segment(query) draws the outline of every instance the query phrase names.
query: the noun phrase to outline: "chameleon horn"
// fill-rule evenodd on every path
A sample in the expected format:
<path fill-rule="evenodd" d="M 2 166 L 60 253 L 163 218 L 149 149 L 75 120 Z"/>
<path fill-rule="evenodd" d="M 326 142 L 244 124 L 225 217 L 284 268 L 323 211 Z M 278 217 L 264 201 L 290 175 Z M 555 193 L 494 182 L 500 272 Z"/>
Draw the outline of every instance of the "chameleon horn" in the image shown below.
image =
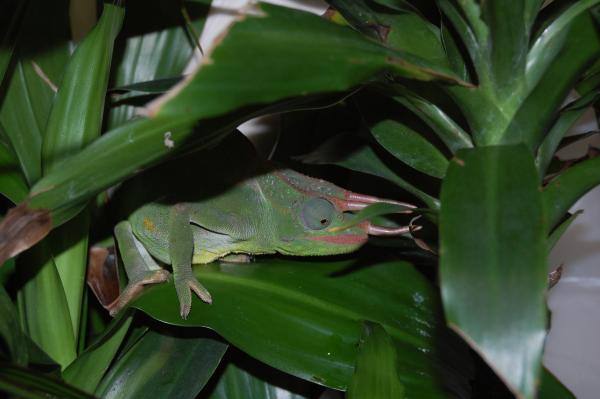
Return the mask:
<path fill-rule="evenodd" d="M 378 203 L 387 203 L 401 206 L 411 208 L 399 213 L 412 213 L 411 209 L 417 208 L 414 205 L 407 203 L 377 197 L 368 195 L 349 192 L 346 196 L 346 201 L 344 205 L 344 210 L 351 211 L 358 211 L 366 207 L 371 204 Z"/>
<path fill-rule="evenodd" d="M 421 229 L 421 226 L 412 226 L 392 227 L 387 227 L 375 225 L 368 223 L 366 226 L 366 231 L 369 235 L 378 236 L 391 236 L 404 234 Z"/>

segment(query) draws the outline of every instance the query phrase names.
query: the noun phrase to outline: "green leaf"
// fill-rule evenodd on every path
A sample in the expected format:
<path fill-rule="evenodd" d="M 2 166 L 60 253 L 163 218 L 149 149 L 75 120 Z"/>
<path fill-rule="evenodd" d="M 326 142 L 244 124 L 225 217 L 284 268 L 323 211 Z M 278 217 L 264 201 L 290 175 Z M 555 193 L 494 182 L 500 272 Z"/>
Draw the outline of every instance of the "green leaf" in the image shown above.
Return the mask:
<path fill-rule="evenodd" d="M 505 132 L 503 142 L 508 143 L 526 143 L 532 151 L 536 150 L 543 140 L 548 128 L 556 115 L 568 93 L 575 85 L 582 75 L 597 58 L 600 54 L 600 39 L 594 22 L 587 13 L 579 15 L 572 23 L 565 41 L 564 47 L 559 57 L 550 65 L 537 85 L 520 106 Z"/>
<path fill-rule="evenodd" d="M 120 29 L 124 16 L 124 9 L 110 4 L 105 4 L 102 16 L 94 28 L 79 45 L 67 64 L 59 89 L 53 103 L 45 130 L 42 154 L 44 174 L 52 171 L 56 164 L 79 150 L 100 135 L 114 41 Z M 74 336 L 79 337 L 80 319 L 88 251 L 89 218 L 86 211 L 56 232 L 50 237 L 51 250 L 68 303 Z"/>
<path fill-rule="evenodd" d="M 181 319 L 178 313 L 179 306 L 172 282 L 152 287 L 133 304 L 156 319 L 172 324 L 191 326 L 209 326 L 234 345 L 254 357 L 285 372 L 317 383 L 338 389 L 345 389 L 350 381 L 355 361 L 362 320 L 368 319 L 383 325 L 397 345 L 399 364 L 403 371 L 400 377 L 407 393 L 416 397 L 445 398 L 443 374 L 448 368 L 443 351 L 454 346 L 443 338 L 444 327 L 438 312 L 435 292 L 426 280 L 407 263 L 393 262 L 378 264 L 364 264 L 360 260 L 341 262 L 307 262 L 272 260 L 245 265 L 223 264 L 202 265 L 194 269 L 198 278 L 214 296 L 212 305 L 203 304 L 197 297 L 193 299 L 192 310 L 187 320 Z M 451 377 L 455 387 L 464 385 L 467 377 L 460 373 Z M 451 357 L 461 362 L 468 361 L 463 357 Z M 352 269 L 359 265 L 365 266 L 357 270 Z M 469 368 L 463 363 L 463 372 Z"/>
<path fill-rule="evenodd" d="M 84 391 L 92 394 L 96 389 L 99 383 L 113 361 L 118 349 L 121 345 L 126 334 L 129 330 L 133 317 L 130 311 L 125 313 L 112 322 L 100 338 L 80 355 L 63 371 L 63 377 L 67 383 Z"/>
<path fill-rule="evenodd" d="M 437 105 L 409 92 L 403 92 L 401 96 L 395 97 L 395 100 L 402 104 L 421 118 L 432 129 L 448 148 L 453 153 L 463 148 L 472 148 L 473 144 L 469 135 Z"/>
<path fill-rule="evenodd" d="M 432 24 L 414 12 L 415 8 L 403 2 L 404 8 L 401 13 L 393 12 L 387 12 L 379 7 L 374 7 L 370 1 L 360 0 L 329 0 L 329 2 L 350 24 L 363 33 L 385 44 L 389 47 L 419 56 L 437 65 L 448 67 L 448 61 L 440 40 L 440 35 L 438 27 Z"/>
<path fill-rule="evenodd" d="M 566 388 L 548 369 L 544 368 L 543 370 L 540 388 L 539 391 L 539 398 L 550 399 L 575 399 L 575 395 Z"/>
<path fill-rule="evenodd" d="M 380 324 L 366 322 L 363 326 L 363 333 L 357 358 L 354 375 L 346 396 L 349 399 L 369 398 L 374 399 L 387 399 L 392 398 L 403 399 L 405 395 L 405 389 L 399 378 L 400 371 L 397 367 L 397 354 L 391 338 Z"/>
<path fill-rule="evenodd" d="M 0 85 L 3 81 L 4 77 L 13 55 L 15 43 L 15 37 L 22 19 L 23 12 L 27 4 L 26 1 L 13 3 L 5 2 L 0 6 L 0 26 L 2 27 L 0 31 Z"/>
<path fill-rule="evenodd" d="M 69 364 L 76 358 L 76 338 L 73 331 L 68 305 L 59 275 L 49 250 L 47 240 L 43 242 L 19 258 L 17 264 L 18 268 L 28 279 L 19 294 L 20 307 L 24 312 L 24 329 L 31 339 L 45 352 L 64 369 Z M 33 279 L 28 273 L 34 273 Z"/>
<path fill-rule="evenodd" d="M 60 161 L 68 157 L 99 136 L 102 123 L 105 96 L 107 88 L 113 50 L 113 43 L 120 30 L 124 15 L 124 8 L 106 3 L 102 16 L 94 28 L 79 45 L 67 64 L 62 80 L 52 106 L 45 131 L 42 155 L 45 175 Z"/>
<path fill-rule="evenodd" d="M 34 371 L 7 364 L 0 364 L 0 390 L 20 398 L 33 399 L 57 399 L 61 398 L 68 399 L 93 399 L 94 397 L 69 386 L 63 382 Z"/>
<path fill-rule="evenodd" d="M 199 118 L 222 113 L 246 104 L 266 103 L 287 97 L 314 93 L 346 90 L 372 78 L 378 73 L 389 70 L 401 77 L 422 80 L 441 80 L 453 83 L 463 83 L 444 68 L 438 67 L 418 57 L 390 49 L 369 40 L 355 31 L 332 23 L 312 14 L 261 3 L 261 18 L 247 15 L 242 22 L 236 23 L 210 57 L 211 63 L 203 63 L 176 88 L 150 105 L 148 109 L 151 115 L 179 115 L 186 114 Z"/>
<path fill-rule="evenodd" d="M 121 86 L 111 89 L 111 91 L 122 92 L 120 91 L 137 94 L 160 94 L 165 92 L 181 81 L 185 77 L 181 76 L 179 77 L 165 78 L 139 82 Z"/>
<path fill-rule="evenodd" d="M 17 365 L 24 366 L 28 364 L 29 357 L 26 337 L 22 332 L 20 327 L 18 314 L 8 294 L 2 285 L 0 285 L 0 336 L 9 350 L 10 360 Z"/>
<path fill-rule="evenodd" d="M 294 393 L 277 385 L 274 385 L 257 377 L 232 363 L 229 363 L 226 367 L 225 371 L 220 377 L 216 386 L 208 398 L 211 399 L 244 399 L 248 398 L 257 399 L 309 399 L 302 395 Z M 276 382 L 281 383 L 280 377 Z"/>
<path fill-rule="evenodd" d="M 516 395 L 525 398 L 533 398 L 539 381 L 546 324 L 545 294 L 547 283 L 547 247 L 542 198 L 532 157 L 524 145 L 487 147 L 460 151 L 451 163 L 442 186 L 440 220 L 440 273 L 444 306 L 449 325 L 461 334 L 486 361 Z"/>
<path fill-rule="evenodd" d="M 571 167 L 549 183 L 544 189 L 543 193 L 543 197 L 546 215 L 548 222 L 548 228 L 552 228 L 557 224 L 572 205 L 587 192 L 600 184 L 600 158 L 593 158 L 579 163 Z"/>
<path fill-rule="evenodd" d="M 377 142 L 398 159 L 415 169 L 428 175 L 439 178 L 443 178 L 446 172 L 448 161 L 442 153 L 433 145 L 422 136 L 407 126 L 395 120 L 386 120 L 378 123 L 370 129 Z"/>
<path fill-rule="evenodd" d="M 439 209 L 439 201 L 426 193 L 422 191 L 400 177 L 381 161 L 372 148 L 362 143 L 353 142 L 352 137 L 342 134 L 332 138 L 326 142 L 314 152 L 301 157 L 303 162 L 315 164 L 335 164 L 351 170 L 372 175 L 377 176 L 392 182 L 413 195 L 425 203 L 428 208 L 435 209 Z M 338 153 L 341 148 L 344 153 Z"/>
<path fill-rule="evenodd" d="M 485 67 L 483 54 L 474 31 L 451 1 L 447 0 L 439 0 L 438 4 L 441 10 L 446 16 L 456 31 L 462 42 L 465 46 L 475 66 L 479 80 L 487 76 Z"/>
<path fill-rule="evenodd" d="M 480 3 L 482 16 L 489 31 L 489 37 L 485 42 L 479 41 L 485 45 L 485 50 L 488 55 L 489 67 L 492 73 L 492 82 L 495 92 L 500 99 L 509 98 L 517 95 L 516 93 L 524 90 L 525 83 L 523 79 L 525 72 L 526 61 L 529 41 L 529 34 L 526 17 L 526 5 L 524 0 L 514 1 L 508 7 L 505 0 L 490 0 Z M 466 1 L 461 3 L 470 3 Z"/>
<path fill-rule="evenodd" d="M 28 190 L 27 184 L 23 176 L 18 162 L 10 150 L 0 141 L 0 193 L 10 200 L 15 204 L 20 202 L 26 197 Z"/>
<path fill-rule="evenodd" d="M 583 213 L 583 210 L 578 210 L 572 214 L 563 222 L 556 227 L 552 232 L 548 238 L 548 250 L 551 250 L 573 222 L 579 215 Z"/>
<path fill-rule="evenodd" d="M 562 12 L 552 23 L 545 27 L 538 37 L 535 40 L 527 57 L 527 65 L 526 80 L 529 87 L 532 88 L 538 83 L 544 73 L 549 67 L 559 53 L 565 43 L 565 37 L 570 27 L 577 19 L 581 14 L 600 2 L 600 0 L 583 0 L 574 3 L 569 8 Z M 510 9 L 513 7 L 504 7 Z"/>
<path fill-rule="evenodd" d="M 586 111 L 586 107 L 581 109 L 563 110 L 554 124 L 545 137 L 538 149 L 536 160 L 540 180 L 543 179 L 555 153 L 565 135 L 568 131 L 580 118 Z"/>
<path fill-rule="evenodd" d="M 57 82 L 60 77 L 69 56 L 69 51 L 65 26 L 68 26 L 68 2 L 64 0 L 49 2 L 41 0 L 30 0 L 24 15 L 14 54 L 15 66 L 11 74 L 5 77 L 6 93 L 0 106 L 0 127 L 8 139 L 29 185 L 35 183 L 41 176 L 41 158 L 42 132 L 44 131 L 54 93 L 50 82 Z"/>
<path fill-rule="evenodd" d="M 104 398 L 146 398 L 150 397 L 167 398 L 194 398 L 201 390 L 212 375 L 228 347 L 226 343 L 210 338 L 202 337 L 202 330 L 197 330 L 171 329 L 163 332 L 150 330 L 125 353 L 111 368 L 96 390 L 97 395 Z"/>
<path fill-rule="evenodd" d="M 194 53 L 194 43 L 187 39 L 185 30 L 181 25 L 181 11 L 180 7 L 166 6 L 162 1 L 145 1 L 140 3 L 135 2 L 127 4 L 128 12 L 127 28 L 132 31 L 145 33 L 129 37 L 118 43 L 118 50 L 122 55 L 117 64 L 111 82 L 119 90 L 130 90 L 138 92 L 155 94 L 166 91 L 179 81 L 184 69 Z M 108 117 L 107 124 L 109 129 L 116 128 L 136 115 L 137 110 L 134 106 L 124 105 L 111 107 Z M 204 24 L 210 1 L 204 1 L 205 5 L 185 5 L 193 17 L 200 16 L 193 21 L 193 26 L 196 31 L 201 31 Z M 156 22 L 146 16 L 153 14 L 160 15 L 160 27 L 165 29 L 157 29 Z M 116 101 L 121 101 L 123 97 L 119 97 Z"/>

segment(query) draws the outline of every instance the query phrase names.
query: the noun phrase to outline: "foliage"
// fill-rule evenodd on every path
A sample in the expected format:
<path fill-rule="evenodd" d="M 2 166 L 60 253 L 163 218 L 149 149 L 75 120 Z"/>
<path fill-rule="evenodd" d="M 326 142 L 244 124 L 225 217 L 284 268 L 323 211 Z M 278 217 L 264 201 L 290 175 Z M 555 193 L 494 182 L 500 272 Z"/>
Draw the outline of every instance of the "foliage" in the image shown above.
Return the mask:
<path fill-rule="evenodd" d="M 197 42 L 191 35 L 202 28 L 210 1 L 173 2 L 158 0 L 103 5 L 99 21 L 79 44 L 69 41 L 69 5 L 64 1 L 5 1 L 0 8 L 0 183 L 5 217 L 0 225 L 0 307 L 0 390 L 22 397 L 144 397 L 151 393 L 164 397 L 224 397 L 289 398 L 316 397 L 326 389 L 348 390 L 348 397 L 483 397 L 477 379 L 498 377 L 495 395 L 509 392 L 520 398 L 573 397 L 540 363 L 547 323 L 547 251 L 574 218 L 566 212 L 579 197 L 600 183 L 600 163 L 593 155 L 556 169 L 554 156 L 566 132 L 588 106 L 598 106 L 600 38 L 598 34 L 598 0 L 513 1 L 491 0 L 330 0 L 331 9 L 322 17 L 267 4 L 239 10 L 239 17 L 190 75 L 181 76 Z M 151 167 L 164 168 L 182 154 L 211 150 L 245 120 L 272 113 L 280 115 L 282 129 L 273 158 L 352 189 L 415 203 L 422 218 L 410 222 L 423 226 L 413 237 L 375 240 L 356 253 L 332 259 L 294 259 L 278 256 L 245 265 L 212 264 L 194 269 L 216 299 L 211 306 L 195 301 L 189 320 L 180 319 L 172 283 L 152 287 L 113 322 L 85 286 L 88 251 L 93 242 L 109 243 L 114 225 L 127 215 L 129 178 Z M 376 218 L 395 227 L 410 220 L 381 214 L 398 210 L 395 206 L 364 210 L 360 218 Z M 202 187 L 202 177 L 217 170 L 198 170 L 194 186 Z M 567 95 L 574 90 L 580 98 L 564 106 Z M 242 368 L 231 353 L 246 357 Z"/>

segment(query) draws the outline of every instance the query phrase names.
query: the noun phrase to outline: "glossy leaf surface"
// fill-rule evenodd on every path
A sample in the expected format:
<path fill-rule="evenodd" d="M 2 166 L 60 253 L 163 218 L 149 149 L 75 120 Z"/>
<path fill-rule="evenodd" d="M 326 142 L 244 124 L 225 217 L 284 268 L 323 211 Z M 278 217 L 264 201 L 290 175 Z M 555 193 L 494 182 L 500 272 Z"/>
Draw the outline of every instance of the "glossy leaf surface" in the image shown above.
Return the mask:
<path fill-rule="evenodd" d="M 244 399 L 248 398 L 257 399 L 307 399 L 307 397 L 302 395 L 291 392 L 291 391 L 265 381 L 245 370 L 232 363 L 227 365 L 216 386 L 208 398 L 211 399 Z"/>
<path fill-rule="evenodd" d="M 246 265 L 213 264 L 194 268 L 197 276 L 213 296 L 213 304 L 208 306 L 195 297 L 188 320 L 182 320 L 179 315 L 175 289 L 171 283 L 153 287 L 133 304 L 158 320 L 177 325 L 209 326 L 230 342 L 254 357 L 283 371 L 320 384 L 340 389 L 346 389 L 353 372 L 362 320 L 371 320 L 384 325 L 397 346 L 399 362 L 402 372 L 400 379 L 406 386 L 407 394 L 435 398 L 444 396 L 439 373 L 433 370 L 448 370 L 437 350 L 448 347 L 448 342 L 436 338 L 441 331 L 436 297 L 428 283 L 408 263 L 392 262 L 374 265 L 357 261 L 335 262 L 307 262 L 274 260 Z M 463 386 L 465 376 L 459 373 L 453 377 L 457 386 Z"/>
<path fill-rule="evenodd" d="M 116 320 L 106 330 L 102 337 L 77 357 L 77 359 L 66 368 L 63 373 L 63 378 L 70 384 L 88 393 L 93 393 L 96 389 L 98 384 L 113 361 L 118 349 L 122 344 L 131 324 L 133 316 L 129 314 L 124 315 Z"/>
<path fill-rule="evenodd" d="M 354 375 L 346 396 L 349 399 L 357 399 L 369 397 L 373 399 L 404 398 L 405 388 L 399 380 L 400 370 L 397 369 L 397 355 L 396 350 L 390 337 L 382 326 L 374 323 L 364 323 L 359 352 L 357 358 Z"/>
<path fill-rule="evenodd" d="M 167 398 L 179 398 L 183 399 L 194 398 L 200 391 L 209 379 L 218 365 L 227 348 L 227 344 L 217 340 L 203 337 L 197 330 L 157 332 L 150 330 L 122 356 L 110 370 L 97 389 L 96 394 L 103 398 L 146 398 L 150 397 Z"/>
<path fill-rule="evenodd" d="M 33 399 L 93 399 L 94 397 L 76 389 L 59 380 L 34 371 L 7 364 L 0 364 L 0 391 L 8 393 L 20 398 Z"/>
<path fill-rule="evenodd" d="M 439 178 L 443 178 L 445 174 L 448 162 L 444 155 L 426 139 L 418 133 L 407 126 L 394 120 L 387 120 L 378 123 L 370 129 L 377 142 L 381 145 L 398 159 L 417 170 L 428 175 Z"/>
<path fill-rule="evenodd" d="M 195 72 L 173 90 L 149 106 L 150 113 L 163 116 L 189 114 L 199 118 L 233 109 L 245 104 L 254 104 L 270 102 L 287 97 L 312 93 L 344 90 L 370 79 L 377 73 L 388 70 L 403 77 L 428 81 L 440 79 L 452 83 L 462 83 L 453 74 L 443 67 L 438 67 L 418 57 L 389 49 L 365 38 L 356 32 L 307 13 L 269 5 L 263 3 L 260 7 L 262 17 L 245 16 L 243 21 L 234 25 L 223 41 L 210 56 L 212 63 L 202 63 Z M 226 82 L 229 89 L 223 90 L 217 82 Z"/>
<path fill-rule="evenodd" d="M 547 283 L 546 268 L 547 244 L 542 199 L 533 158 L 524 146 L 496 146 L 460 151 L 452 162 L 442 188 L 440 220 L 441 247 L 440 269 L 443 301 L 449 325 L 461 334 L 482 356 L 514 393 L 525 398 L 533 398 L 540 378 L 542 353 L 546 324 L 545 294 Z"/>

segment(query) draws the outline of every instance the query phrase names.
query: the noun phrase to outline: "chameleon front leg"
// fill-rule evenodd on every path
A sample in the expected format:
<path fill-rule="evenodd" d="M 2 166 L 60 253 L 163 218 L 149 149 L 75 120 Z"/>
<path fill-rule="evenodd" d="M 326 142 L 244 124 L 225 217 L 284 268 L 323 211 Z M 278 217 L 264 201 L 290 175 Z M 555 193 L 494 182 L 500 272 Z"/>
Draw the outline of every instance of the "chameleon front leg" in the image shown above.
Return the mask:
<path fill-rule="evenodd" d="M 175 286 L 180 305 L 180 314 L 183 319 L 186 319 L 190 311 L 192 298 L 191 291 L 193 291 L 205 302 L 210 304 L 212 300 L 210 293 L 198 282 L 192 271 L 191 264 L 194 250 L 193 233 L 190 221 L 190 212 L 188 208 L 185 204 L 177 204 L 171 208 L 169 215 L 168 227 L 169 247 L 169 254 L 173 271 Z"/>
<path fill-rule="evenodd" d="M 107 307 L 112 317 L 114 316 L 141 293 L 145 285 L 164 282 L 168 280 L 169 272 L 161 268 L 152 258 L 146 250 L 133 234 L 131 224 L 127 221 L 123 221 L 116 226 L 114 231 L 129 282 L 118 298 Z"/>

